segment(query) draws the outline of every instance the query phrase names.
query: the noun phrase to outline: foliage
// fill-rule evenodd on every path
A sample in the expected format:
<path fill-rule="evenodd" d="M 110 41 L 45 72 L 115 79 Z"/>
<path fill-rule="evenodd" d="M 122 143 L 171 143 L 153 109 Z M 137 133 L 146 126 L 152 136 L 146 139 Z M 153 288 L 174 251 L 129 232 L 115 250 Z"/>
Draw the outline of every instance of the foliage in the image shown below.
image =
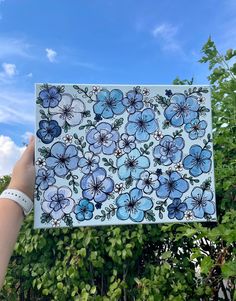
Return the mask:
<path fill-rule="evenodd" d="M 168 301 L 201 300 L 236 300 L 236 257 L 236 209 L 235 191 L 236 187 L 236 146 L 235 141 L 236 125 L 235 121 L 236 95 L 236 65 L 235 60 L 236 50 L 229 49 L 225 55 L 219 54 L 213 41 L 209 39 L 202 49 L 203 55 L 200 63 L 208 63 L 211 71 L 209 78 L 212 88 L 213 125 L 214 131 L 214 147 L 216 191 L 218 210 L 218 223 L 121 226 L 68 229 L 34 230 L 32 226 L 33 222 L 33 215 L 27 217 L 19 236 L 9 267 L 4 287 L 0 295 L 0 300 L 46 300 L 58 300 L 62 301 L 77 300 L 85 301 L 90 300 L 100 301 L 125 300 L 149 301 L 162 300 Z M 193 80 L 189 81 L 176 78 L 175 84 L 193 84 Z M 5 187 L 1 181 L 1 190 Z"/>

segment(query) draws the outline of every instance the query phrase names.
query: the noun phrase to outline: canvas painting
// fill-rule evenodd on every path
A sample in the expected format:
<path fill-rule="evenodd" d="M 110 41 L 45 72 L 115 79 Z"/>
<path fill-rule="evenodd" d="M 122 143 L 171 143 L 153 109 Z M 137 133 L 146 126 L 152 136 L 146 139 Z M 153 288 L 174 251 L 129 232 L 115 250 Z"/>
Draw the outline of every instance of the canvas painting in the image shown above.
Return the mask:
<path fill-rule="evenodd" d="M 36 168 L 34 222 L 36 228 L 91 226 L 177 222 L 216 221 L 216 206 L 215 201 L 210 90 L 209 86 L 120 85 L 48 84 L 36 84 L 36 139 L 35 158 Z"/>

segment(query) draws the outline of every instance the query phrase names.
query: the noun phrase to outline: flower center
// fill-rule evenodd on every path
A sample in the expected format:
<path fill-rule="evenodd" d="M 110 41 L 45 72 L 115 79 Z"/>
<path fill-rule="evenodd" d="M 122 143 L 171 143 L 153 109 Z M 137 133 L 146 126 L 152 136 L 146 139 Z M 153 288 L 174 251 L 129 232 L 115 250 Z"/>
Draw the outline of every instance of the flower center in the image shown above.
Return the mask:
<path fill-rule="evenodd" d="M 138 126 L 141 128 L 145 128 L 146 123 L 143 119 L 139 119 L 141 120 L 138 120 Z"/>
<path fill-rule="evenodd" d="M 137 166 L 138 162 L 137 163 L 136 159 L 132 158 L 129 158 L 125 164 L 127 168 L 133 169 Z"/>
<path fill-rule="evenodd" d="M 99 143 L 103 144 L 103 143 L 107 142 L 108 138 L 107 140 L 107 135 L 105 134 L 101 134 L 99 137 Z"/>
<path fill-rule="evenodd" d="M 59 160 L 61 164 L 62 162 L 64 164 L 67 160 L 67 158 L 63 156 L 61 156 Z"/>
<path fill-rule="evenodd" d="M 107 106 L 110 108 L 114 107 L 116 104 L 116 103 L 115 99 L 111 98 L 107 98 L 106 101 Z"/>

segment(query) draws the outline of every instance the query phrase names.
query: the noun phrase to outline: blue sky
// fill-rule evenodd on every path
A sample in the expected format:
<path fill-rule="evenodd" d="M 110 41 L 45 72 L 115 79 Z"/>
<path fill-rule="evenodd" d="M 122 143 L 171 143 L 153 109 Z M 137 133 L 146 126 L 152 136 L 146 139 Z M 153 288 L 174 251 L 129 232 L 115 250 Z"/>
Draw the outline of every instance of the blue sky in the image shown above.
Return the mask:
<path fill-rule="evenodd" d="M 195 84 L 206 84 L 208 71 L 206 66 L 197 62 L 200 57 L 200 51 L 210 34 L 216 43 L 220 51 L 236 47 L 236 0 L 206 0 L 192 1 L 182 0 L 176 1 L 138 0 L 98 0 L 88 1 L 72 0 L 68 1 L 44 0 L 37 1 L 27 0 L 0 0 L 0 156 L 0 173 L 2 164 L 8 165 L 1 170 L 7 171 L 22 150 L 22 142 L 26 140 L 29 132 L 34 132 L 34 82 L 99 83 L 152 84 L 171 84 L 175 77 L 186 78 L 195 77 Z"/>

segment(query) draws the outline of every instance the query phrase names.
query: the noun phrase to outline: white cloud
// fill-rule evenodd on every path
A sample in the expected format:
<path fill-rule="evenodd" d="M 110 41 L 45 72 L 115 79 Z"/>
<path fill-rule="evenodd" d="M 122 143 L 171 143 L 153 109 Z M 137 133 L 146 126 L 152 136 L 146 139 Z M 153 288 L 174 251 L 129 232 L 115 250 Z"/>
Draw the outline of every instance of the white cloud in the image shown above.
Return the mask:
<path fill-rule="evenodd" d="M 30 78 L 33 76 L 33 73 L 28 73 L 26 76 Z"/>
<path fill-rule="evenodd" d="M 2 65 L 3 71 L 5 75 L 11 77 L 15 75 L 16 75 L 17 71 L 16 69 L 16 65 L 14 64 L 7 63 L 3 63 Z"/>
<path fill-rule="evenodd" d="M 57 56 L 57 52 L 54 50 L 50 48 L 46 48 L 45 51 L 46 51 L 46 55 L 49 61 L 51 62 L 55 62 L 56 56 Z"/>
<path fill-rule="evenodd" d="M 27 58 L 32 58 L 32 54 L 29 53 L 29 48 L 32 46 L 26 42 L 26 41 L 22 39 L 8 38 L 4 37 L 0 37 L 0 59 L 16 56 Z"/>
<path fill-rule="evenodd" d="M 173 25 L 166 23 L 162 23 L 164 24 L 157 25 L 152 31 L 152 36 L 159 40 L 160 43 L 163 50 L 178 51 L 182 51 L 181 46 L 177 40 L 176 36 L 179 30 L 177 26 L 173 26 Z"/>
<path fill-rule="evenodd" d="M 0 122 L 4 123 L 8 123 L 25 124 L 25 123 L 32 124 L 34 123 L 34 94 L 32 93 L 21 91 L 16 89 L 12 90 L 1 87 L 0 92 Z"/>
<path fill-rule="evenodd" d="M 0 135 L 0 176 L 7 175 L 11 173 L 15 163 L 20 157 L 23 152 L 25 148 L 26 147 L 21 147 L 15 144 L 15 143 L 10 137 L 2 135 Z"/>

